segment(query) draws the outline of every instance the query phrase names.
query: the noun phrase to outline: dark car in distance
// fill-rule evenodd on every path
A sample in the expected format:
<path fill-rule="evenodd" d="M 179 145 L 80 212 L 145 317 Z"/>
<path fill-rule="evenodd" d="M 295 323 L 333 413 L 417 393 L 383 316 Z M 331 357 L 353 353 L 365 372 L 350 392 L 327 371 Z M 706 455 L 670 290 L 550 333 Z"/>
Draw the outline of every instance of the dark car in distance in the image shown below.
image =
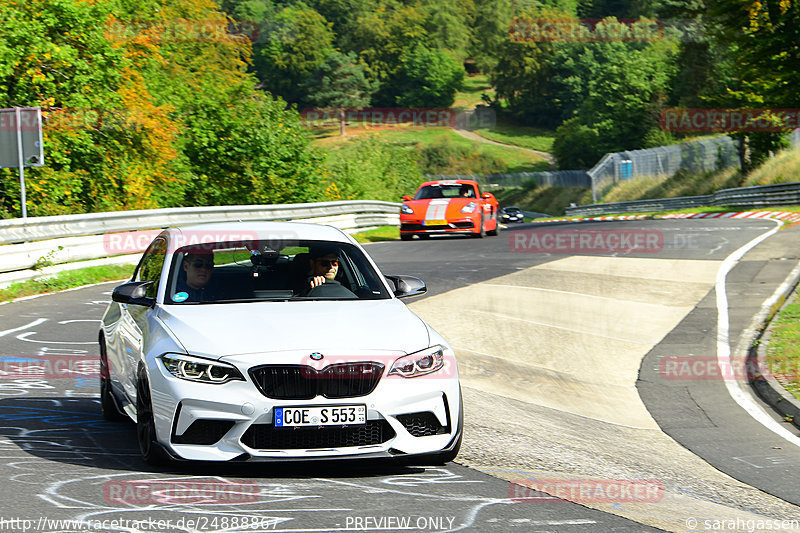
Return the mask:
<path fill-rule="evenodd" d="M 524 222 L 524 215 L 521 210 L 517 207 L 506 207 L 501 210 L 501 222 L 506 224 L 513 223 L 520 223 Z"/>

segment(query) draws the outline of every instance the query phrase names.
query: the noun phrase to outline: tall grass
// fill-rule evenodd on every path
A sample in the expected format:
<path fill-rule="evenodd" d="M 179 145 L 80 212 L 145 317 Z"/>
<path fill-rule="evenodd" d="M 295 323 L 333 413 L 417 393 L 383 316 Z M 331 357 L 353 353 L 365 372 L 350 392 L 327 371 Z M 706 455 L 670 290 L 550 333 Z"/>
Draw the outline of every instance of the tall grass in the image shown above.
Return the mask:
<path fill-rule="evenodd" d="M 800 181 L 800 149 L 791 149 L 780 152 L 773 157 L 769 159 L 761 166 L 753 170 L 747 177 L 743 185 L 747 186 L 764 185 L 778 183 L 788 183 Z"/>

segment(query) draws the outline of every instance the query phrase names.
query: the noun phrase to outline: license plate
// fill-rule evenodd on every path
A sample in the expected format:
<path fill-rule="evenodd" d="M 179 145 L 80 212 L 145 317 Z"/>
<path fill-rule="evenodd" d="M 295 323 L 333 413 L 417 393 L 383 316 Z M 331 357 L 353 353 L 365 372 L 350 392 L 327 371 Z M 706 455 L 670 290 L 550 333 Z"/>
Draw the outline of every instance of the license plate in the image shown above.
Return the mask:
<path fill-rule="evenodd" d="M 423 225 L 428 226 L 448 225 L 447 224 L 449 223 L 445 220 L 425 220 L 424 222 L 423 220 Z"/>
<path fill-rule="evenodd" d="M 305 427 L 328 426 L 361 425 L 366 424 L 366 405 L 343 405 L 319 407 L 275 407 L 274 423 L 275 427 Z"/>

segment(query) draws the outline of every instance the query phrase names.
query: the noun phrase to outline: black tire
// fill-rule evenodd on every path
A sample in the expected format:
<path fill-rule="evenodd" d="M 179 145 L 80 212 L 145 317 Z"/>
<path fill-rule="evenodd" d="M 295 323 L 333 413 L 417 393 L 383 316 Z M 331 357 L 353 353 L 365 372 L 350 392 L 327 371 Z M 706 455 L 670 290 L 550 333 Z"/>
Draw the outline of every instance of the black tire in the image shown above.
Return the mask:
<path fill-rule="evenodd" d="M 138 443 L 143 460 L 148 464 L 154 466 L 166 465 L 169 461 L 169 457 L 164 451 L 161 445 L 157 442 L 155 424 L 152 408 L 151 394 L 148 379 L 146 373 L 143 368 L 140 368 L 138 373 L 137 386 L 137 422 L 136 426 Z"/>
<path fill-rule="evenodd" d="M 401 232 L 400 239 L 403 241 L 408 241 L 412 239 L 413 237 L 413 235 L 409 234 L 402 234 Z"/>
<path fill-rule="evenodd" d="M 105 420 L 115 422 L 127 419 L 127 416 L 121 413 L 113 396 L 111 385 L 107 355 L 104 337 L 101 333 L 99 338 L 100 350 L 100 394 L 101 414 Z"/>

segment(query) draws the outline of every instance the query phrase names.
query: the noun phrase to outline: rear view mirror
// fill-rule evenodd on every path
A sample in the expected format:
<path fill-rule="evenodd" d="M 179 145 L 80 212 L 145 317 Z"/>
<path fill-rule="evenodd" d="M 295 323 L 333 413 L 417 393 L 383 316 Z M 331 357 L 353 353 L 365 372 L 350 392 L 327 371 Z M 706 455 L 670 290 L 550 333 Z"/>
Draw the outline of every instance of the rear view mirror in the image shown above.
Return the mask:
<path fill-rule="evenodd" d="M 411 196 L 406 194 L 407 195 L 403 195 L 402 198 L 403 201 L 411 201 L 412 199 L 412 197 Z"/>

